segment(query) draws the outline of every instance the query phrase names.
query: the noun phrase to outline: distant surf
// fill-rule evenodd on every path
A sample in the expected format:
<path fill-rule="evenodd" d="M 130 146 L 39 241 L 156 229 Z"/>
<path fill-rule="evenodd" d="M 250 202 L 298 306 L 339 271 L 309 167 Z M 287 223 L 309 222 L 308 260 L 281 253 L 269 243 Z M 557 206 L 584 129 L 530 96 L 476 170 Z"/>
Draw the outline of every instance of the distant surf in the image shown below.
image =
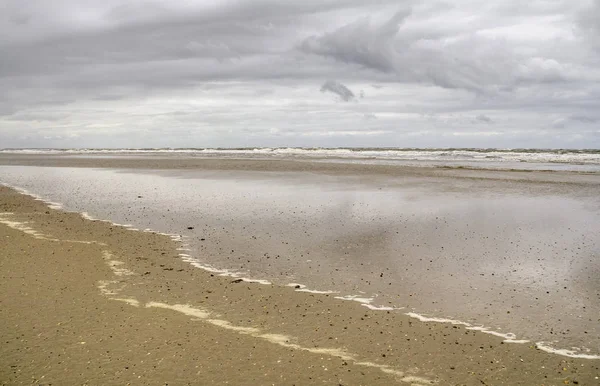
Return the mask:
<path fill-rule="evenodd" d="M 522 149 L 454 148 L 301 148 L 295 147 L 253 148 L 127 148 L 114 149 L 102 148 L 54 149 L 47 148 L 0 149 L 0 154 L 22 154 L 89 156 L 97 155 L 114 156 L 134 156 L 155 155 L 189 157 L 212 157 L 235 158 L 243 157 L 256 158 L 306 158 L 323 161 L 398 164 L 405 164 L 411 166 L 424 166 L 470 168 L 481 169 L 570 171 L 587 172 L 600 172 L 600 149 Z"/>

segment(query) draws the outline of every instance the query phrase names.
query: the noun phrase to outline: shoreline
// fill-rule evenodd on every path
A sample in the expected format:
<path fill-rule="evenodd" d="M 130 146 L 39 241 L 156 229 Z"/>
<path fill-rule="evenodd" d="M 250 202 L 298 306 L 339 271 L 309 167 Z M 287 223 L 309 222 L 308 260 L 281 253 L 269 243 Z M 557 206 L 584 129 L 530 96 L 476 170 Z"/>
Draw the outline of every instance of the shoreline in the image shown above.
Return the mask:
<path fill-rule="evenodd" d="M 223 168 L 213 172 L 190 167 L 205 165 L 202 160 L 182 160 L 184 169 L 165 169 L 164 159 L 144 160 L 158 163 L 160 169 L 63 168 L 3 167 L 5 180 L 45 195 L 48 199 L 65 203 L 69 210 L 83 212 L 121 224 L 133 224 L 138 228 L 183 235 L 188 246 L 182 258 L 216 275 L 223 274 L 286 286 L 291 282 L 307 286 L 302 292 L 325 293 L 374 308 L 402 309 L 419 317 L 452 323 L 519 341 L 528 340 L 547 350 L 555 350 L 562 355 L 593 357 L 598 353 L 593 271 L 599 267 L 591 259 L 585 271 L 560 270 L 565 264 L 549 259 L 544 263 L 549 269 L 544 272 L 534 258 L 515 274 L 522 264 L 518 259 L 506 260 L 506 256 L 519 256 L 535 247 L 538 262 L 549 254 L 559 256 L 561 261 L 570 256 L 562 250 L 579 251 L 595 245 L 596 235 L 582 232 L 593 227 L 578 219 L 591 219 L 590 224 L 598 224 L 595 218 L 589 218 L 570 198 L 597 205 L 598 180 L 579 176 L 551 181 L 539 174 L 532 175 L 534 179 L 516 180 L 503 173 L 488 173 L 484 179 L 474 179 L 471 173 L 440 176 L 436 171 L 396 167 L 390 175 L 371 175 L 361 167 L 348 168 L 348 173 L 360 172 L 356 175 L 338 177 L 331 169 L 316 165 L 318 172 L 287 171 L 287 164 L 274 161 L 211 163 L 207 167 Z M 351 201 L 377 205 L 383 201 L 391 214 L 403 216 L 388 221 L 382 210 L 318 207 L 324 203 L 347 203 L 356 192 L 380 198 Z M 518 222 L 493 219 L 502 213 L 529 213 L 528 206 L 547 210 L 549 214 L 532 213 L 522 219 L 538 221 L 526 235 L 522 233 Z M 389 197 L 402 193 L 405 187 L 417 186 L 416 194 L 411 193 L 405 207 L 389 207 Z M 349 210 L 356 223 L 343 217 L 319 223 L 322 213 L 343 213 Z M 487 264 L 505 261 L 501 267 L 481 267 L 480 254 L 488 254 Z M 536 241 L 518 249 L 508 247 L 522 238 Z M 532 289 L 531 273 L 546 280 Z M 444 201 L 460 209 L 454 214 L 444 211 Z M 577 266 L 592 257 L 586 249 L 585 259 L 568 260 Z M 275 172 L 237 170 L 257 167 L 279 170 Z M 360 218 L 385 218 L 373 226 Z M 289 196 L 298 187 L 307 197 Z M 554 222 L 564 229 L 546 231 Z M 498 201 L 500 210 L 485 210 Z M 546 287 L 548 280 L 565 284 Z M 500 234 L 493 230 L 496 225 L 505 228 Z M 469 233 L 477 229 L 483 230 L 472 238 Z M 281 201 L 277 197 L 295 197 L 290 201 Z M 327 190 L 342 192 L 327 197 Z M 420 195 L 426 198 L 423 204 L 415 200 Z M 385 258 L 402 255 L 391 263 Z M 462 259 L 464 246 L 471 250 Z M 463 242 L 456 232 L 470 238 Z M 484 246 L 485 240 L 501 240 Z M 523 198 L 530 203 L 516 206 Z M 474 269 L 462 262 L 475 262 Z M 435 213 L 435 218 L 418 208 Z M 247 191 L 261 193 L 246 196 Z M 574 229 L 567 238 L 562 235 Z"/>
<path fill-rule="evenodd" d="M 598 173 L 600 164 L 599 149 L 526 149 L 426 148 L 289 148 L 268 148 L 192 148 L 102 149 L 0 149 L 0 156 L 4 154 L 11 156 L 68 156 L 117 157 L 121 158 L 136 157 L 180 157 L 210 159 L 243 159 L 270 160 L 295 159 L 317 161 L 343 161 L 349 163 L 357 162 L 362 164 L 375 163 L 405 165 L 477 169 L 483 164 L 485 169 L 495 170 L 550 171 L 569 171 Z"/>
<path fill-rule="evenodd" d="M 530 381 L 550 380 L 554 384 L 570 381 L 588 384 L 584 381 L 593 382 L 598 375 L 598 362 L 594 360 L 563 358 L 545 353 L 526 345 L 506 345 L 498 338 L 467 330 L 462 327 L 414 321 L 408 316 L 393 312 L 368 310 L 357 303 L 335 300 L 333 296 L 308 294 L 280 287 L 247 283 L 240 283 L 193 268 L 179 258 L 166 260 L 171 264 L 177 263 L 179 268 L 160 272 L 160 275 L 178 273 L 178 278 L 173 281 L 188 284 L 184 277 L 188 272 L 194 276 L 201 276 L 210 283 L 198 286 L 181 286 L 177 299 L 193 300 L 201 298 L 198 293 L 214 293 L 217 288 L 225 293 L 236 292 L 236 297 L 226 296 L 230 303 L 225 306 L 219 303 L 208 302 L 208 308 L 192 307 L 175 309 L 175 304 L 185 304 L 153 300 L 139 302 L 141 294 L 136 292 L 113 294 L 108 285 L 97 290 L 105 296 L 113 296 L 117 302 L 123 302 L 134 309 L 159 308 L 176 311 L 185 315 L 203 316 L 200 309 L 209 314 L 219 314 L 227 317 L 220 319 L 204 318 L 204 320 L 213 320 L 215 325 L 233 334 L 239 334 L 261 340 L 261 336 L 296 336 L 284 340 L 321 342 L 317 351 L 306 351 L 309 346 L 296 343 L 286 348 L 311 354 L 323 355 L 326 351 L 333 358 L 340 358 L 347 362 L 356 357 L 354 362 L 383 374 L 393 374 L 394 380 L 417 382 L 435 380 L 452 384 L 469 384 L 469 378 L 478 374 L 484 382 L 493 380 L 494 384 L 526 384 Z M 265 299 L 265 291 L 270 298 L 276 297 L 281 304 L 286 305 L 289 315 L 279 312 L 275 318 L 256 310 L 248 315 L 249 311 L 244 305 L 255 295 Z M 137 277 L 141 275 L 134 273 L 149 268 L 147 264 L 141 269 L 129 259 L 121 257 L 118 264 L 107 257 L 106 259 L 114 274 L 122 278 Z M 72 221 L 76 218 L 85 224 L 103 227 L 118 228 L 105 222 L 85 220 L 78 214 L 61 212 L 50 209 L 51 214 L 68 218 Z M 524 374 L 509 374 L 496 368 L 498 355 L 503 359 L 505 370 L 512 366 L 523 366 L 523 362 L 530 364 Z M 366 331 L 387 324 L 387 328 L 380 331 L 384 339 L 378 341 L 360 327 L 366 319 L 370 321 L 366 325 Z M 137 237 L 167 237 L 146 232 L 138 232 L 121 228 L 119 232 L 129 236 L 135 233 Z M 576 372 L 576 378 L 564 376 L 564 371 L 559 378 L 554 370 L 558 365 Z M 474 361 L 476 357 L 480 365 L 467 369 L 462 373 L 456 369 Z M 442 352 L 449 347 L 446 343 L 454 339 L 455 345 L 461 347 L 460 351 Z M 45 225 L 48 229 L 33 229 L 41 235 L 50 230 L 56 234 L 56 224 Z M 338 337 L 333 327 L 340 322 L 349 324 Z M 391 352 L 373 356 L 374 347 L 381 350 L 381 346 L 386 344 Z M 306 307 L 303 316 L 299 316 L 292 305 L 298 308 L 299 303 Z M 495 366 L 486 366 L 483 359 L 490 355 L 496 360 L 489 360 Z M 417 338 L 410 338 L 409 344 L 403 342 L 408 331 Z M 297 322 L 308 315 L 310 319 L 308 326 Z M 316 325 L 330 331 L 308 331 Z M 177 252 L 172 240 L 168 240 L 166 244 L 171 244 L 172 254 Z M 336 343 L 335 348 L 327 347 L 322 343 Z M 1 188 L 4 196 L 9 195 L 7 188 Z M 35 206 L 34 198 L 28 198 L 31 202 L 26 204 Z M 390 355 L 395 350 L 401 351 L 400 355 Z M 238 291 L 241 286 L 247 286 L 246 291 Z M 391 357 L 395 358 L 395 363 L 387 363 Z M 291 329 L 282 326 L 296 324 Z M 338 311 L 331 317 L 331 309 Z M 153 285 L 149 282 L 142 285 L 147 287 Z M 412 339 L 416 342 L 423 341 L 422 345 L 413 343 Z M 146 274 L 141 276 L 154 277 L 151 273 Z M 239 325 L 232 323 L 236 319 L 240 321 Z M 459 362 L 449 366 L 448 361 Z M 164 297 L 163 290 L 156 293 Z M 364 361 L 362 356 L 372 356 Z M 3 208 L 1 212 L 16 213 L 8 211 Z M 327 308 L 326 317 L 321 316 Z M 143 296 L 147 297 L 148 293 L 144 291 Z M 459 360 L 456 355 L 465 357 Z M 282 309 L 280 305 L 273 309 Z M 474 345 L 479 345 L 474 352 Z M 407 360 L 412 365 L 406 366 Z M 68 240 L 77 239 L 70 236 Z M 242 323 L 245 319 L 252 321 Z M 463 345 L 471 348 L 466 350 Z M 43 209 L 38 206 L 38 212 Z M 348 327 L 352 333 L 348 334 Z"/>
<path fill-rule="evenodd" d="M 590 349 L 578 349 L 574 347 L 570 349 L 553 347 L 550 343 L 543 341 L 536 342 L 529 339 L 524 339 L 511 332 L 504 332 L 484 325 L 447 317 L 441 317 L 418 313 L 414 311 L 405 312 L 407 307 L 392 307 L 373 303 L 376 297 L 368 297 L 364 293 L 358 294 L 341 294 L 340 291 L 309 288 L 304 284 L 303 283 L 274 284 L 278 287 L 290 287 L 296 292 L 300 292 L 321 295 L 327 295 L 337 300 L 355 302 L 373 311 L 391 311 L 400 313 L 421 322 L 448 324 L 454 326 L 460 326 L 468 330 L 475 331 L 501 338 L 503 343 L 522 344 L 532 345 L 537 349 L 553 355 L 557 355 L 577 359 L 600 360 L 600 355 L 586 353 Z M 86 212 L 73 212 L 87 220 L 105 222 L 111 225 L 121 227 L 131 231 L 144 232 L 166 236 L 176 243 L 179 258 L 184 262 L 215 276 L 233 279 L 238 282 L 271 286 L 275 285 L 268 279 L 245 276 L 244 272 L 228 268 L 220 268 L 200 262 L 188 253 L 192 251 L 189 244 L 185 240 L 189 237 L 171 233 L 163 233 L 150 229 L 141 230 L 130 224 L 123 224 L 115 223 L 109 220 L 92 217 Z M 42 197 L 18 187 L 0 183 L 0 186 L 5 186 L 45 204 L 52 209 L 66 211 L 62 204 L 46 200 Z"/>
<path fill-rule="evenodd" d="M 524 178 L 530 181 L 553 182 L 570 175 L 582 178 L 588 177 L 584 183 L 597 183 L 597 177 L 600 173 L 595 171 L 499 168 L 479 168 L 461 165 L 447 165 L 441 164 L 434 166 L 425 164 L 417 166 L 409 164 L 379 163 L 360 163 L 350 158 L 317 158 L 303 157 L 289 158 L 233 157 L 229 158 L 164 155 L 89 155 L 83 156 L 55 154 L 18 154 L 0 153 L 0 165 L 9 166 L 47 166 L 64 167 L 138 169 L 170 170 L 175 169 L 183 170 L 230 171 L 287 172 L 294 171 L 324 174 L 372 176 L 413 176 L 430 175 L 440 177 L 456 177 L 480 179 L 499 178 L 513 180 Z M 323 160 L 333 160 L 341 162 L 323 162 Z"/>

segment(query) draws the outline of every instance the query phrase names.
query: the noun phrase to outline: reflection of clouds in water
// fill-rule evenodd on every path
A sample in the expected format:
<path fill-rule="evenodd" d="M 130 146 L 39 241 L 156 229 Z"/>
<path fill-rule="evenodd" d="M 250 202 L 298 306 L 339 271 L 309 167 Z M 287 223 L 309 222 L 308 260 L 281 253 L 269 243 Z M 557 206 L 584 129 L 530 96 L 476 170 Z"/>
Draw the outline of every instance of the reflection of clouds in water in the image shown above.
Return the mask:
<path fill-rule="evenodd" d="M 571 331 L 559 337 L 577 346 L 597 335 L 576 335 L 582 331 L 596 331 L 586 322 L 600 311 L 600 306 L 593 294 L 598 290 L 596 258 L 599 246 L 595 229 L 600 229 L 599 215 L 572 195 L 580 191 L 578 185 L 528 183 L 516 181 L 432 177 L 426 172 L 407 178 L 364 176 L 336 177 L 307 174 L 174 171 L 117 173 L 106 170 L 17 167 L 3 169 L 3 179 L 66 205 L 67 209 L 84 210 L 96 218 L 108 218 L 118 223 L 130 223 L 139 228 L 184 235 L 189 245 L 186 254 L 199 259 L 202 265 L 243 272 L 244 276 L 264 278 L 276 283 L 300 282 L 312 289 L 340 291 L 340 296 L 364 292 L 366 298 L 379 293 L 375 306 L 404 306 L 432 316 L 443 316 L 497 326 L 536 341 L 553 328 L 558 332 L 567 324 Z"/>

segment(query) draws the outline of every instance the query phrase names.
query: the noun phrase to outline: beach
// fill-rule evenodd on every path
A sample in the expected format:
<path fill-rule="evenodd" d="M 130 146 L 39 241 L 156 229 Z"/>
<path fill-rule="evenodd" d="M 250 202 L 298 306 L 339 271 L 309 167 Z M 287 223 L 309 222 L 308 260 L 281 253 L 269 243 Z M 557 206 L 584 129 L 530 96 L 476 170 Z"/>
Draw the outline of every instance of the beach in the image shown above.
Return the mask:
<path fill-rule="evenodd" d="M 595 173 L 503 171 L 314 162 L 310 160 L 200 159 L 164 157 L 69 157 L 1 155 L 0 182 L 20 190 L 2 188 L 0 237 L 5 240 L 2 255 L 2 358 L 8 358 L 0 373 L 4 384 L 42 383 L 65 384 L 378 384 L 525 385 L 598 384 L 598 268 L 599 180 Z"/>

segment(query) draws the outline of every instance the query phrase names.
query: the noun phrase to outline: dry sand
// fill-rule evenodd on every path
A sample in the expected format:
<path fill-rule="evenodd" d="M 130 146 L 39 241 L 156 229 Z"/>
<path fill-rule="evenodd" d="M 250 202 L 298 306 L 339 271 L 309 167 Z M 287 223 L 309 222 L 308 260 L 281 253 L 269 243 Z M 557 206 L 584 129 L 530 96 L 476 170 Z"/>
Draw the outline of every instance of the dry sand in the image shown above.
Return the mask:
<path fill-rule="evenodd" d="M 330 296 L 296 292 L 289 288 L 234 281 L 192 267 L 178 257 L 177 244 L 168 236 L 129 230 L 105 222 L 85 220 L 78 215 L 49 209 L 41 202 L 6 188 L 0 188 L 0 380 L 6 385 L 19 384 L 129 384 L 338 385 L 438 384 L 443 385 L 599 385 L 600 361 L 568 358 L 545 353 L 528 344 L 506 344 L 499 338 L 447 324 L 419 322 L 399 312 L 373 311 L 352 302 L 339 301 Z"/>

